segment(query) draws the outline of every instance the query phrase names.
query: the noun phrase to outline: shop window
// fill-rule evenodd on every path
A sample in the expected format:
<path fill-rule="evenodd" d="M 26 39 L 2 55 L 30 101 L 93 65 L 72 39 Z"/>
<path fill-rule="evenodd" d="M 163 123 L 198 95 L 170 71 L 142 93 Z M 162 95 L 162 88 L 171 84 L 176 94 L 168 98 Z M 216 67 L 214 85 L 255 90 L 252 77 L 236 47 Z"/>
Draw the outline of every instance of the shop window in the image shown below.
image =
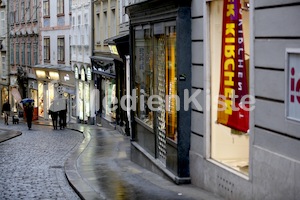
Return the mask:
<path fill-rule="evenodd" d="M 154 123 L 157 123 L 157 133 L 161 139 L 159 141 L 165 142 L 166 137 L 176 142 L 177 138 L 177 90 L 176 67 L 176 30 L 175 23 L 162 23 L 151 25 L 146 25 L 142 28 L 136 26 L 135 35 L 135 85 L 136 93 L 138 98 L 136 108 L 136 116 L 145 124 L 152 128 Z M 155 97 L 153 102 L 158 100 L 159 106 L 154 104 L 150 105 L 148 101 L 151 96 Z M 157 119 L 153 118 L 155 110 Z M 164 150 L 164 147 L 159 148 Z"/>
<path fill-rule="evenodd" d="M 101 90 L 102 108 L 102 117 L 103 117 L 110 121 L 114 121 L 116 118 L 116 111 L 115 107 L 117 103 L 116 98 L 116 86 L 115 79 L 112 79 L 103 77 L 101 85 Z"/>
<path fill-rule="evenodd" d="M 235 170 L 247 175 L 248 174 L 249 156 L 249 136 L 247 131 L 240 131 L 217 122 L 218 120 L 218 112 L 220 108 L 219 102 L 220 87 L 221 65 L 222 43 L 223 2 L 223 0 L 210 1 L 210 21 L 209 32 L 211 40 L 210 41 L 210 62 L 211 82 L 210 80 L 211 88 L 211 125 L 210 123 L 211 131 L 211 158 L 216 161 Z M 249 39 L 249 9 L 243 6 L 250 2 L 246 0 L 242 0 L 242 22 L 244 42 L 244 51 L 243 55 L 245 59 L 244 66 L 247 71 L 244 77 L 249 77 L 248 71 L 249 67 L 250 52 Z M 231 80 L 227 79 L 225 80 L 229 81 Z"/>
<path fill-rule="evenodd" d="M 140 30 L 135 30 L 135 58 L 136 56 L 135 63 L 135 87 L 137 96 L 136 115 L 137 117 L 150 127 L 153 128 L 153 112 L 149 108 L 147 104 L 148 98 L 155 93 L 153 93 L 154 88 L 153 81 L 154 80 L 153 73 L 153 45 L 152 34 L 151 29 L 144 29 Z"/>

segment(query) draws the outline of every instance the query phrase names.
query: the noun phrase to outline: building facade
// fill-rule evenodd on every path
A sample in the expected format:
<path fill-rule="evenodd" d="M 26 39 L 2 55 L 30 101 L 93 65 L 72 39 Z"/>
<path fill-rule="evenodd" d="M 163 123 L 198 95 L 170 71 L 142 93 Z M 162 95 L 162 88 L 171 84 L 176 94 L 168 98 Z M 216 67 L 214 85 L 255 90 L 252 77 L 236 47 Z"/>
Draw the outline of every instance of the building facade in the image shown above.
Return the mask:
<path fill-rule="evenodd" d="M 241 132 L 218 123 L 218 97 L 222 83 L 222 62 L 222 44 L 231 41 L 224 38 L 233 31 L 224 25 L 224 13 L 236 13 L 228 5 L 224 11 L 224 0 L 202 1 L 194 0 L 192 4 L 192 90 L 202 90 L 198 100 L 202 106 L 201 110 L 193 106 L 191 116 L 191 144 L 189 153 L 190 163 L 190 175 L 192 183 L 229 199 L 300 199 L 299 187 L 300 157 L 298 156 L 299 148 L 299 106 L 297 98 L 300 57 L 299 51 L 300 43 L 300 27 L 297 22 L 299 17 L 300 1 L 272 1 L 242 0 L 240 10 L 241 20 L 236 28 L 244 27 L 238 32 L 243 34 L 238 36 L 244 45 L 243 51 L 239 51 L 240 47 L 235 50 L 243 53 L 244 63 L 239 61 L 236 68 L 242 65 L 247 69 L 245 74 L 238 74 L 238 77 L 248 77 L 249 93 L 252 98 L 253 109 L 249 111 L 248 132 Z M 226 77 L 225 81 L 236 80 Z M 240 83 L 232 81 L 236 84 Z"/>
<path fill-rule="evenodd" d="M 132 160 L 147 168 L 160 172 L 161 174 L 170 178 L 177 183 L 183 183 L 190 182 L 189 165 L 189 145 L 190 147 L 191 118 L 190 109 L 184 109 L 184 102 L 178 101 L 176 97 L 184 99 L 184 92 L 191 93 L 191 58 L 191 30 L 190 26 L 191 22 L 190 11 L 191 7 L 189 1 L 182 2 L 174 0 L 162 1 L 157 0 L 153 1 L 144 1 L 130 5 L 125 9 L 130 18 L 131 54 L 131 95 L 136 100 L 133 106 L 133 111 L 131 116 Z M 155 98 L 159 102 L 154 104 L 149 103 Z"/>
<path fill-rule="evenodd" d="M 83 1 L 72 1 L 72 22 L 70 34 L 71 40 L 71 65 L 73 70 L 75 74 L 76 82 L 76 104 L 77 109 L 76 113 L 77 121 L 85 123 L 94 124 L 95 118 L 95 102 L 94 85 L 92 80 L 91 67 L 91 62 L 90 57 L 92 54 L 92 13 L 92 1 L 88 0 Z"/>
<path fill-rule="evenodd" d="M 34 65 L 38 64 L 39 50 L 39 40 L 40 36 L 39 31 L 40 2 L 36 0 L 19 0 L 17 1 L 7 1 L 8 5 L 9 13 L 8 24 L 9 28 L 9 46 L 10 80 L 10 89 L 11 105 L 14 111 L 17 111 L 19 108 L 18 104 L 22 98 L 28 97 L 37 100 L 37 85 L 35 73 L 33 69 Z M 34 118 L 35 120 L 37 117 L 37 101 L 35 101 Z"/>
<path fill-rule="evenodd" d="M 7 22 L 8 10 L 7 1 L 2 1 L 0 7 L 0 71 L 1 75 L 0 82 L 0 92 L 1 90 L 0 100 L 1 106 L 6 100 L 10 100 L 9 97 L 9 57 L 8 40 L 9 42 L 8 35 L 8 29 Z"/>
<path fill-rule="evenodd" d="M 111 38 L 119 34 L 120 24 L 120 16 L 119 1 L 111 0 L 106 0 L 104 1 L 94 1 L 93 6 L 93 24 L 94 28 L 93 35 L 93 54 L 91 58 L 93 78 L 95 85 L 95 92 L 98 97 L 95 102 L 97 106 L 95 111 L 96 113 L 96 124 L 101 124 L 104 126 L 108 126 L 116 128 L 116 124 L 122 123 L 120 112 L 122 112 L 119 105 L 117 110 L 115 107 L 118 103 L 117 99 L 120 99 L 124 91 L 121 87 L 124 87 L 123 65 L 123 61 L 118 54 L 115 48 L 111 48 L 108 44 L 107 39 Z"/>
<path fill-rule="evenodd" d="M 75 77 L 70 66 L 71 61 L 70 58 L 70 39 L 71 17 L 71 1 L 63 0 L 54 1 L 42 0 L 40 5 L 41 9 L 40 38 L 41 59 L 39 64 L 34 66 L 37 79 L 37 84 L 38 90 L 37 97 L 38 115 L 45 119 L 49 119 L 48 110 L 52 101 L 57 98 L 63 98 L 67 99 L 68 120 L 70 120 L 72 115 L 72 111 L 71 107 L 74 105 L 76 100 L 73 95 L 75 94 L 75 83 L 74 79 L 69 77 Z M 65 80 L 62 82 L 59 80 Z M 62 75 L 65 77 L 60 77 Z"/>
<path fill-rule="evenodd" d="M 125 8 L 130 18 L 131 58 L 131 89 L 136 91 L 137 103 L 132 116 L 132 131 L 131 153 L 132 160 L 143 166 L 171 179 L 178 183 L 188 182 L 217 194 L 227 199 L 299 199 L 299 194 L 299 131 L 299 111 L 298 91 L 300 55 L 299 42 L 300 27 L 297 22 L 299 17 L 300 1 L 296 0 L 284 1 L 268 1 L 246 0 L 239 1 L 209 0 L 194 0 L 181 4 L 177 1 L 153 1 L 138 1 Z M 179 93 L 185 89 L 195 96 L 196 101 L 192 102 L 189 111 L 181 111 L 186 106 L 181 104 L 184 95 Z M 164 100 L 160 105 L 151 109 L 145 104 L 153 94 Z M 180 105 L 167 96 L 178 95 L 180 99 Z M 238 113 L 238 118 L 230 117 Z M 248 97 L 243 100 L 240 95 Z"/>

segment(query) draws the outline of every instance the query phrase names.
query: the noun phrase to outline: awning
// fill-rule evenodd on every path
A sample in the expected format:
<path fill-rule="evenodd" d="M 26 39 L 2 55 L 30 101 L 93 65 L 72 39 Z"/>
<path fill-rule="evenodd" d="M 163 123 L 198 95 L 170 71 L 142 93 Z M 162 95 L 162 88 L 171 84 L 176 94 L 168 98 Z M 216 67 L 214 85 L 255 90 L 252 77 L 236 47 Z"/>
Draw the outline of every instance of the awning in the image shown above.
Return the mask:
<path fill-rule="evenodd" d="M 129 33 L 121 33 L 121 34 L 114 36 L 110 38 L 104 40 L 104 44 L 118 44 L 116 43 L 120 42 L 124 40 L 125 41 L 129 41 Z"/>

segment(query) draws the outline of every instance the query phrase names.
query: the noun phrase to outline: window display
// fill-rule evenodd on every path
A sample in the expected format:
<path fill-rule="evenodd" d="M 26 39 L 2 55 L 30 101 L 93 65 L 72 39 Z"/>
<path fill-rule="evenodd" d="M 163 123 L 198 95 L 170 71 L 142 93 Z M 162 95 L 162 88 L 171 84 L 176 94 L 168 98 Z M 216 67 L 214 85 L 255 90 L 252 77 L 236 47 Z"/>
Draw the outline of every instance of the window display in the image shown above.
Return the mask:
<path fill-rule="evenodd" d="M 149 28 L 135 31 L 136 40 L 135 43 L 135 53 L 136 57 L 135 64 L 135 85 L 136 93 L 138 98 L 136 108 L 137 108 L 136 115 L 137 117 L 151 128 L 153 128 L 153 112 L 148 108 L 147 103 L 148 99 L 153 93 L 153 49 L 152 30 L 149 26 Z"/>
<path fill-rule="evenodd" d="M 225 125 L 226 123 L 218 121 L 218 116 L 217 114 L 220 110 L 219 98 L 220 86 L 220 76 L 223 71 L 221 71 L 222 38 L 223 6 L 224 1 L 222 0 L 210 1 L 210 25 L 209 30 L 210 38 L 210 46 L 211 52 L 210 56 L 211 78 L 210 84 L 211 84 L 211 95 L 211 125 L 210 123 L 211 131 L 211 158 L 244 174 L 248 174 L 249 156 L 249 135 Z M 245 57 L 245 68 L 249 68 L 249 54 L 250 50 L 249 39 L 249 10 L 248 6 L 250 1 L 242 0 L 242 7 L 241 12 L 242 16 L 243 36 L 245 38 L 238 40 L 244 42 L 244 51 L 238 51 L 243 53 Z M 235 84 L 236 79 L 228 77 L 225 80 L 225 84 Z M 233 63 L 231 66 L 227 65 L 227 69 L 234 70 Z M 233 104 L 226 104 L 226 109 Z M 230 99 L 235 96 L 229 95 Z M 228 39 L 227 42 L 232 41 Z M 248 73 L 247 75 L 244 77 L 248 77 Z"/>
<path fill-rule="evenodd" d="M 116 99 L 116 86 L 115 79 L 113 79 L 102 77 L 102 85 L 101 83 L 102 89 L 101 93 L 102 105 L 102 117 L 103 117 L 111 121 L 116 119 L 116 109 L 113 107 L 115 107 L 117 102 Z"/>
<path fill-rule="evenodd" d="M 135 30 L 135 56 L 136 54 L 135 63 L 135 85 L 136 93 L 138 98 L 136 108 L 137 108 L 136 115 L 139 119 L 151 128 L 153 128 L 154 119 L 153 118 L 153 111 L 149 109 L 147 104 L 148 98 L 152 95 L 159 95 L 164 105 L 161 105 L 158 114 L 158 122 L 159 134 L 163 142 L 166 136 L 175 141 L 177 140 L 177 118 L 176 99 L 177 91 L 176 68 L 176 30 L 175 26 L 171 25 L 158 24 L 153 26 L 145 25 L 141 30 L 140 28 Z"/>

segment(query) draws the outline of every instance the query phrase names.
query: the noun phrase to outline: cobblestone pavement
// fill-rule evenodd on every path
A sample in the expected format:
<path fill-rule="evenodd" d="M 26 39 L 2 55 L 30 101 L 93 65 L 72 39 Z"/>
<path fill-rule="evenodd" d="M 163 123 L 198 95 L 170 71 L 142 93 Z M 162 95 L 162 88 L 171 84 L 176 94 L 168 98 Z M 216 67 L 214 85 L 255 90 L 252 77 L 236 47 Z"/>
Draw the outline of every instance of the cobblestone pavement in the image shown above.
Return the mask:
<path fill-rule="evenodd" d="M 59 199 L 57 200 L 69 199 L 73 200 L 80 199 L 70 186 L 65 176 L 64 169 L 64 164 L 71 152 L 75 151 L 83 140 L 83 135 L 79 132 L 68 130 L 52 130 L 52 127 L 48 126 L 42 126 L 33 124 L 32 130 L 28 130 L 26 124 L 18 124 L 5 126 L 0 120 L 0 128 L 12 129 L 20 131 L 23 133 L 22 135 L 4 142 L 0 143 L 0 199 L 10 199 L 14 200 L 19 199 L 38 199 L 42 200 L 47 199 Z"/>

